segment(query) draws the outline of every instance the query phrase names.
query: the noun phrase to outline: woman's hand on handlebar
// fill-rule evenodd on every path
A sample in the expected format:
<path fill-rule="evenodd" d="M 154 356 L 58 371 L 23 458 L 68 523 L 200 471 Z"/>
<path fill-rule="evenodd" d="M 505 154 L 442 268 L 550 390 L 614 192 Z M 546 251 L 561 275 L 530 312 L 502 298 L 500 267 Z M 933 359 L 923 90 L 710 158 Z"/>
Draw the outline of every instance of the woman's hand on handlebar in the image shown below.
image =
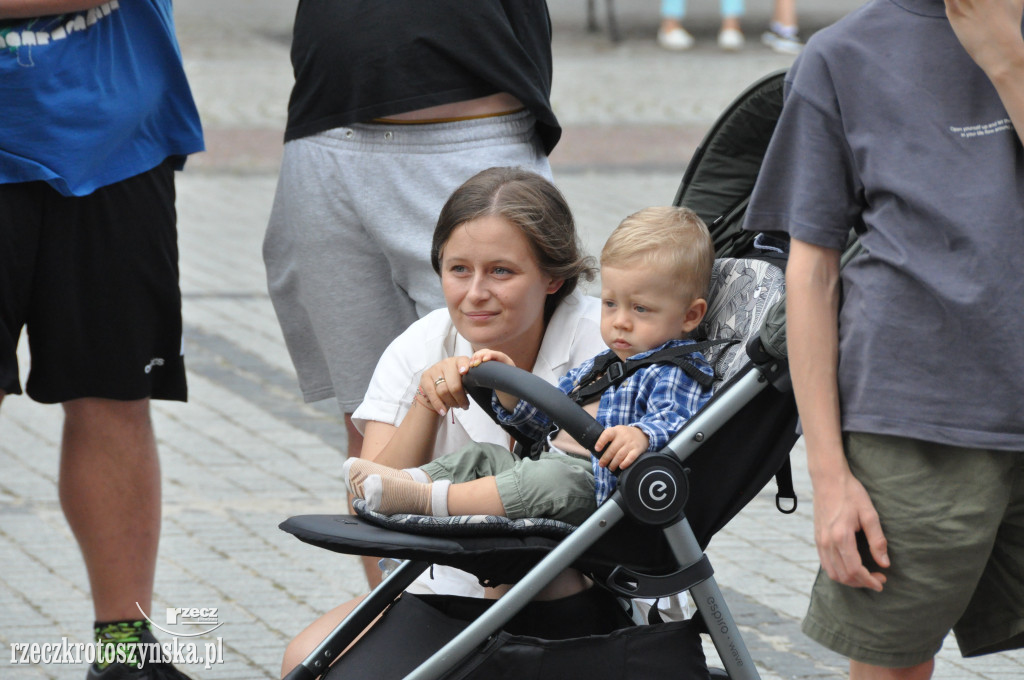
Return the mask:
<path fill-rule="evenodd" d="M 468 370 L 471 364 L 470 357 L 460 356 L 445 359 L 424 371 L 420 379 L 420 384 L 417 390 L 416 401 L 421 405 L 436 411 L 439 415 L 444 416 L 450 408 L 469 408 L 469 399 L 462 385 L 462 377 Z"/>

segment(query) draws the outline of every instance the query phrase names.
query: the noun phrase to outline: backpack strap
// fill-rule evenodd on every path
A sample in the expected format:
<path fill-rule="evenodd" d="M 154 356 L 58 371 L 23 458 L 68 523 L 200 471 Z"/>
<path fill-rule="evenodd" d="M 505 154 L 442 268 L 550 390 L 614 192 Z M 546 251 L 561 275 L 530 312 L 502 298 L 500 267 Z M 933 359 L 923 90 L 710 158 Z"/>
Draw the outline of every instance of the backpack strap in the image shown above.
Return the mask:
<path fill-rule="evenodd" d="M 710 387 L 715 378 L 704 373 L 692 362 L 691 355 L 707 350 L 718 345 L 735 343 L 735 340 L 712 340 L 681 346 L 665 348 L 641 359 L 622 361 L 610 349 L 595 358 L 593 369 L 581 378 L 578 385 L 569 395 L 577 404 L 583 405 L 593 401 L 609 388 L 620 384 L 638 369 L 658 363 L 667 363 L 677 366 L 689 377 L 703 387 Z"/>

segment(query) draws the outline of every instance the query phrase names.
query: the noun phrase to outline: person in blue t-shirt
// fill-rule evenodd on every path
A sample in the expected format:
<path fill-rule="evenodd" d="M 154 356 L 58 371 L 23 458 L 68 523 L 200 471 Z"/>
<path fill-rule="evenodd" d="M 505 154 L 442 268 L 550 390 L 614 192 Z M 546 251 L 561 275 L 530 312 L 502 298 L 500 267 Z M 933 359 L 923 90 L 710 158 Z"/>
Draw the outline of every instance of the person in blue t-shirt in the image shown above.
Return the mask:
<path fill-rule="evenodd" d="M 0 398 L 21 392 L 17 347 L 23 326 L 27 328 L 31 365 L 25 390 L 34 401 L 61 404 L 65 415 L 59 478 L 60 503 L 85 560 L 94 606 L 98 661 L 88 669 L 89 678 L 185 678 L 167 662 L 148 663 L 142 668 L 115 659 L 137 651 L 137 643 L 155 642 L 146 619 L 151 606 L 161 515 L 158 453 L 150 416 L 149 399 L 186 399 L 177 257 L 174 174 L 189 153 L 203 150 L 200 122 L 183 69 L 175 34 L 170 0 L 6 0 L 0 3 L 0 75 L 6 103 L 0 125 Z"/>
<path fill-rule="evenodd" d="M 642 453 L 662 449 L 687 420 L 710 398 L 713 370 L 696 350 L 688 357 L 693 370 L 688 372 L 671 363 L 655 363 L 639 368 L 620 383 L 599 394 L 600 400 L 583 405 L 605 429 L 595 444 L 601 458 L 592 455 L 566 433 L 552 430 L 550 418 L 533 406 L 508 394 L 496 392 L 493 405 L 500 421 L 548 444 L 538 458 L 518 458 L 499 445 L 475 443 L 416 468 L 398 470 L 360 459 L 350 459 L 343 465 L 343 476 L 352 494 L 367 501 L 367 508 L 384 514 L 413 513 L 439 516 L 485 514 L 513 517 L 550 517 L 579 525 L 615 489 L 614 471 L 627 468 Z M 569 371 L 559 382 L 558 388 L 572 397 L 600 358 L 612 353 L 621 361 L 642 359 L 668 348 L 684 348 L 695 343 L 687 337 L 703 319 L 714 256 L 713 243 L 706 227 L 694 212 L 683 207 L 645 208 L 623 221 L 610 237 L 602 252 L 602 337 L 610 350 Z M 464 359 L 462 369 L 493 359 L 514 366 L 508 355 L 485 348 Z M 415 403 L 433 411 L 440 406 L 421 393 Z"/>

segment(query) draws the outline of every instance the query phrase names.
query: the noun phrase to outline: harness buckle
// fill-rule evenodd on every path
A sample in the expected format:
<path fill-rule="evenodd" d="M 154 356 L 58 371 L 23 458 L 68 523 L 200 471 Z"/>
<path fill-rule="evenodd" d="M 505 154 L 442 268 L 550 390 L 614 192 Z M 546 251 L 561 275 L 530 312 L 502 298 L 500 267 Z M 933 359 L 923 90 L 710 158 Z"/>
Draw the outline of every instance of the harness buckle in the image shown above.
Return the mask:
<path fill-rule="evenodd" d="M 608 381 L 613 384 L 617 381 L 621 379 L 625 372 L 625 367 L 623 362 L 617 361 L 608 366 L 606 370 L 605 375 Z"/>

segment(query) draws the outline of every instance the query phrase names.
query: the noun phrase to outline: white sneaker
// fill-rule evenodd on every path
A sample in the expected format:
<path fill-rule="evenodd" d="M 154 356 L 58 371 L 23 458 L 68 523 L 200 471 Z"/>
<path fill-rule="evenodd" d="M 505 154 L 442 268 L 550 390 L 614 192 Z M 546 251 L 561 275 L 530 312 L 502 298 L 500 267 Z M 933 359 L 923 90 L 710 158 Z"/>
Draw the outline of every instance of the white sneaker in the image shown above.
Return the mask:
<path fill-rule="evenodd" d="M 694 37 L 682 28 L 674 28 L 667 31 L 659 31 L 657 35 L 657 41 L 660 46 L 665 49 L 675 51 L 681 51 L 690 49 L 694 43 Z"/>
<path fill-rule="evenodd" d="M 742 32 L 737 29 L 729 28 L 721 30 L 718 36 L 718 45 L 720 49 L 730 51 L 737 51 L 743 48 L 745 43 L 745 39 Z"/>
<path fill-rule="evenodd" d="M 799 54 L 804 45 L 797 35 L 787 36 L 771 29 L 762 34 L 761 38 L 763 44 L 767 46 L 777 53 L 789 55 L 795 55 Z"/>

